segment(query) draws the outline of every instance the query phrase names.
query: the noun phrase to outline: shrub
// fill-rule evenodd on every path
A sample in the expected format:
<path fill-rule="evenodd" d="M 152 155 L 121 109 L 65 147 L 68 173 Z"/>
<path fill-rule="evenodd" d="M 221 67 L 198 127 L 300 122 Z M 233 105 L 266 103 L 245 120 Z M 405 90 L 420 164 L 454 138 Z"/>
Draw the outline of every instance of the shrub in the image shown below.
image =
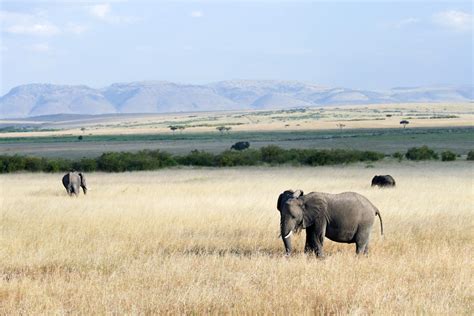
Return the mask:
<path fill-rule="evenodd" d="M 441 155 L 441 160 L 444 161 L 452 161 L 456 160 L 456 154 L 450 151 L 443 151 Z"/>
<path fill-rule="evenodd" d="M 90 158 L 82 158 L 80 161 L 73 163 L 73 169 L 77 170 L 81 170 L 87 172 L 89 172 L 96 171 L 98 167 L 96 159 Z"/>
<path fill-rule="evenodd" d="M 54 172 L 67 171 L 73 169 L 73 163 L 69 160 L 67 160 L 59 158 L 56 158 L 52 159 L 47 159 L 44 167 L 43 171 L 48 172 Z"/>
<path fill-rule="evenodd" d="M 1 156 L 0 158 L 1 162 L 0 165 L 2 173 L 8 173 L 12 172 L 25 170 L 26 164 L 25 158 L 20 156 L 14 155 L 16 156 Z"/>
<path fill-rule="evenodd" d="M 109 172 L 137 171 L 140 170 L 153 170 L 166 167 L 175 166 L 177 163 L 170 154 L 158 150 L 152 151 L 148 150 L 144 150 L 136 153 L 122 152 L 110 152 L 102 154 L 97 160 L 97 165 L 99 170 Z"/>
<path fill-rule="evenodd" d="M 396 152 L 392 154 L 392 157 L 398 159 L 399 162 L 402 161 L 404 155 L 403 154 L 399 152 Z"/>
<path fill-rule="evenodd" d="M 310 165 L 314 166 L 358 162 L 373 162 L 384 158 L 383 154 L 375 152 L 339 149 L 329 150 L 305 149 L 292 149 L 286 150 L 276 146 L 272 145 L 256 149 L 248 149 L 241 151 L 227 150 L 217 155 L 203 151 L 195 150 L 184 156 L 173 156 L 168 153 L 157 150 L 145 150 L 134 153 L 128 152 L 107 152 L 96 158 L 83 158 L 77 161 L 55 158 L 43 158 L 16 156 L 0 156 L 0 173 L 6 173 L 20 171 L 34 171 L 57 172 L 74 169 L 88 172 L 93 171 L 118 172 L 144 170 L 153 170 L 179 165 L 219 167 L 242 166 L 251 166 L 265 164 L 281 164 L 290 163 L 294 165 Z"/>
<path fill-rule="evenodd" d="M 468 152 L 467 156 L 467 160 L 474 160 L 474 150 L 472 150 Z"/>
<path fill-rule="evenodd" d="M 223 152 L 216 157 L 217 166 L 223 167 L 234 166 L 252 166 L 261 163 L 262 158 L 260 150 L 251 149 L 243 151 L 239 151 L 227 150 Z"/>
<path fill-rule="evenodd" d="M 216 157 L 212 154 L 204 151 L 194 150 L 188 154 L 188 155 L 180 157 L 176 157 L 177 162 L 182 165 L 195 166 L 207 166 L 211 167 L 216 165 Z"/>
<path fill-rule="evenodd" d="M 287 152 L 289 152 L 275 145 L 271 145 L 269 146 L 263 147 L 260 149 L 262 161 L 271 164 L 280 164 L 288 161 Z"/>
<path fill-rule="evenodd" d="M 425 145 L 426 146 L 418 147 L 414 147 L 409 149 L 405 155 L 407 159 L 416 161 L 423 160 L 439 159 L 439 157 L 437 153 L 430 149 Z"/>

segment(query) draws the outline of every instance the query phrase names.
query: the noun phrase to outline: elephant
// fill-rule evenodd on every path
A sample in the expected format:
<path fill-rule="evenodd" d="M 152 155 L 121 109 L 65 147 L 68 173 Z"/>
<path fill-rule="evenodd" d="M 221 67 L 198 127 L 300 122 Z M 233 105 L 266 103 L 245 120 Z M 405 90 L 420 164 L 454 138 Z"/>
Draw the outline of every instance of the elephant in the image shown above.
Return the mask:
<path fill-rule="evenodd" d="M 388 187 L 393 187 L 397 184 L 396 183 L 394 179 L 391 175 L 377 175 L 372 178 L 371 186 Z"/>
<path fill-rule="evenodd" d="M 356 244 L 356 254 L 368 254 L 368 246 L 372 227 L 376 215 L 380 218 L 381 235 L 383 235 L 382 217 L 378 209 L 365 197 L 355 192 L 346 192 L 338 194 L 333 194 L 318 192 L 314 192 L 304 195 L 303 191 L 285 190 L 278 198 L 277 207 L 281 216 L 280 226 L 282 238 L 287 256 L 291 254 L 292 249 L 290 236 L 295 232 L 305 229 L 306 233 L 305 253 L 315 253 L 317 257 L 324 257 L 323 247 L 324 237 L 336 242 Z"/>
<path fill-rule="evenodd" d="M 71 197 L 73 193 L 76 197 L 78 195 L 80 191 L 80 186 L 83 190 L 84 194 L 86 194 L 88 189 L 86 184 L 86 180 L 84 174 L 80 172 L 79 173 L 75 172 L 70 172 L 63 176 L 62 181 L 63 184 L 66 189 L 67 192 Z"/>
<path fill-rule="evenodd" d="M 231 146 L 231 150 L 232 149 L 240 151 L 244 150 L 250 147 L 250 143 L 246 141 L 240 141 Z"/>

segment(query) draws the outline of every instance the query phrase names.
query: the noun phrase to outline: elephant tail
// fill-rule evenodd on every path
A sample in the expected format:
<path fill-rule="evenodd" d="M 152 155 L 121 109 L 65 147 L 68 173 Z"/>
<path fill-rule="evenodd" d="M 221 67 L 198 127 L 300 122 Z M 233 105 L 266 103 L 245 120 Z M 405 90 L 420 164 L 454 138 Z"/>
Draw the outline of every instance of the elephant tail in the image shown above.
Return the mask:
<path fill-rule="evenodd" d="M 383 227 L 382 218 L 379 210 L 377 208 L 375 214 L 375 215 L 379 217 L 381 230 L 381 234 L 383 237 Z"/>

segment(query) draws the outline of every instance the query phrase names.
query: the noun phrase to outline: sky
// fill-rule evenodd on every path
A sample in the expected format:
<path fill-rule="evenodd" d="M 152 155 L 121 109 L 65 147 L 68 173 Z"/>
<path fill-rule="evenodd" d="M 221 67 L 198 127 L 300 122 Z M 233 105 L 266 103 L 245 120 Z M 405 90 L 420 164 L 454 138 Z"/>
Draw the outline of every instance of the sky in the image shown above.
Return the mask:
<path fill-rule="evenodd" d="M 103 2 L 90 0 L 36 1 L 0 1 L 0 72 L 0 94 L 4 95 L 15 86 L 31 83 L 80 84 L 96 88 L 102 88 L 112 83 L 151 80 L 162 80 L 183 83 L 198 84 L 235 79 L 248 79 L 299 80 L 328 86 L 380 90 L 403 86 L 454 85 L 473 84 L 473 5 L 471 1 L 402 0 L 396 1 L 281 1 L 277 0 L 245 1 L 201 1 L 197 0 L 167 1 L 136 0 Z"/>

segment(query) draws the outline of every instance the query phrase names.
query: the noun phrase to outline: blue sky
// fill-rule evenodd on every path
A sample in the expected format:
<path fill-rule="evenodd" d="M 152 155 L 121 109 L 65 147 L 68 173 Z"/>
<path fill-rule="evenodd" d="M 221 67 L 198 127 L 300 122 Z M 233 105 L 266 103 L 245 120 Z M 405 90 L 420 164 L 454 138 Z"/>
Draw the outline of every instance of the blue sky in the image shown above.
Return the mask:
<path fill-rule="evenodd" d="M 149 80 L 164 80 L 185 83 L 203 83 L 232 79 L 266 79 L 299 80 L 330 86 L 340 86 L 365 89 L 385 89 L 398 86 L 416 86 L 442 84 L 473 84 L 473 9 L 471 1 L 458 2 L 424 1 L 261 1 L 109 1 L 75 0 L 63 1 L 0 1 L 0 19 L 1 25 L 0 44 L 1 70 L 0 93 L 5 94 L 14 86 L 29 83 L 82 84 L 98 88 L 117 82 Z"/>

